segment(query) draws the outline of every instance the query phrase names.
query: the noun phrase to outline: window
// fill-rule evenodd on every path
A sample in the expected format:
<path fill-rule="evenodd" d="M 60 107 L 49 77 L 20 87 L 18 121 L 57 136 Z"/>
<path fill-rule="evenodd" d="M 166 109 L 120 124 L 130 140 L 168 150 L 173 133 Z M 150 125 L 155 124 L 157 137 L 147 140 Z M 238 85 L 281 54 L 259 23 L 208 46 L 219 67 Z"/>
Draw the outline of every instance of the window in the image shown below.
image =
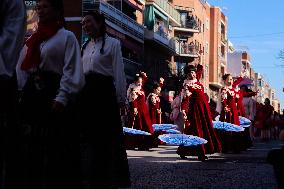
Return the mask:
<path fill-rule="evenodd" d="M 207 78 L 209 74 L 209 68 L 207 64 L 206 63 L 205 70 L 205 74 Z"/>
<path fill-rule="evenodd" d="M 205 51 L 208 55 L 209 51 L 209 43 L 207 41 L 206 43 Z"/>
<path fill-rule="evenodd" d="M 206 29 L 209 30 L 209 20 L 210 19 L 206 18 Z"/>
<path fill-rule="evenodd" d="M 221 33 L 221 22 L 219 20 L 218 25 L 218 33 Z"/>
<path fill-rule="evenodd" d="M 188 13 L 186 12 L 182 12 L 180 13 L 181 15 L 181 23 L 182 27 L 185 27 L 186 25 L 186 21 Z"/>
<path fill-rule="evenodd" d="M 261 87 L 262 87 L 262 80 L 260 79 L 258 79 L 258 86 Z"/>
<path fill-rule="evenodd" d="M 221 70 L 221 75 L 223 76 L 225 73 L 225 69 L 222 65 Z"/>

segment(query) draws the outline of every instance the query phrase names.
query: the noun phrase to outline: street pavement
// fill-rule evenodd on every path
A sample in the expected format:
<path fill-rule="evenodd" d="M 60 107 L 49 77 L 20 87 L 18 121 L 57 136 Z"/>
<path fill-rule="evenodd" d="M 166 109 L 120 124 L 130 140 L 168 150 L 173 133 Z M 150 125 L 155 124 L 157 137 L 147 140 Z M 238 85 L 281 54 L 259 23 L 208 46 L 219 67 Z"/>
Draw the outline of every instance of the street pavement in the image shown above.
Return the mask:
<path fill-rule="evenodd" d="M 130 169 L 132 182 L 132 186 L 130 189 L 205 189 L 278 189 L 277 184 L 272 166 L 266 162 L 267 153 L 274 148 L 280 148 L 284 143 L 279 141 L 272 141 L 265 143 L 257 142 L 248 150 L 239 154 L 215 154 L 208 156 L 209 160 L 205 162 L 198 161 L 196 157 L 190 157 L 185 160 L 180 159 L 176 152 L 177 146 L 161 146 L 158 148 L 151 149 L 151 151 L 135 151 L 131 150 L 127 151 L 128 155 Z"/>

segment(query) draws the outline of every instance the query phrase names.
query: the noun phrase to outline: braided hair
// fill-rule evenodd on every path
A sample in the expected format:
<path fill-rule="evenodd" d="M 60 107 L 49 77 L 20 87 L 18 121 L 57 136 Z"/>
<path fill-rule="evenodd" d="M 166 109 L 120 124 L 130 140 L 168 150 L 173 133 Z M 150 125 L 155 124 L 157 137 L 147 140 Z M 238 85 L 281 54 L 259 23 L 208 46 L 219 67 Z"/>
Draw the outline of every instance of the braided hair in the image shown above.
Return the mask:
<path fill-rule="evenodd" d="M 102 45 L 100 51 L 101 54 L 104 54 L 104 49 L 106 37 L 106 25 L 105 18 L 104 14 L 101 13 L 97 11 L 92 11 L 88 12 L 84 15 L 86 16 L 88 15 L 93 17 L 93 18 L 96 22 L 101 24 L 101 27 L 99 29 L 99 35 L 102 36 Z"/>

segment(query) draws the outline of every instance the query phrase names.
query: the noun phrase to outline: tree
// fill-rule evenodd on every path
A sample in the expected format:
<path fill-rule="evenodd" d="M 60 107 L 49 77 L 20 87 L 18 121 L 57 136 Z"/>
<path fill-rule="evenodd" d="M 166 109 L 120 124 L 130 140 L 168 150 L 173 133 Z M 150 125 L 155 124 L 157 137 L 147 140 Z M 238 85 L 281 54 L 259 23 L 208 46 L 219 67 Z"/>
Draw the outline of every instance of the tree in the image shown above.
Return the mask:
<path fill-rule="evenodd" d="M 284 49 L 282 50 L 280 50 L 278 57 L 280 59 L 284 61 Z"/>

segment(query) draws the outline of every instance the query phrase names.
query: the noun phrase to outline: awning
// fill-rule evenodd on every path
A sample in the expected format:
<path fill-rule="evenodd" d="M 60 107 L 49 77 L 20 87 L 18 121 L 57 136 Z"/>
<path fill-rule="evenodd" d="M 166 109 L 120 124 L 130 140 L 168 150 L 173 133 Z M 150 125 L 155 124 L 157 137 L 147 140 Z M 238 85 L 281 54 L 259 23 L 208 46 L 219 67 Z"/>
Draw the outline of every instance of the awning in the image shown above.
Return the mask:
<path fill-rule="evenodd" d="M 162 18 L 163 20 L 168 21 L 168 17 L 161 12 L 157 9 L 154 7 L 154 10 L 155 14 L 156 14 Z"/>

